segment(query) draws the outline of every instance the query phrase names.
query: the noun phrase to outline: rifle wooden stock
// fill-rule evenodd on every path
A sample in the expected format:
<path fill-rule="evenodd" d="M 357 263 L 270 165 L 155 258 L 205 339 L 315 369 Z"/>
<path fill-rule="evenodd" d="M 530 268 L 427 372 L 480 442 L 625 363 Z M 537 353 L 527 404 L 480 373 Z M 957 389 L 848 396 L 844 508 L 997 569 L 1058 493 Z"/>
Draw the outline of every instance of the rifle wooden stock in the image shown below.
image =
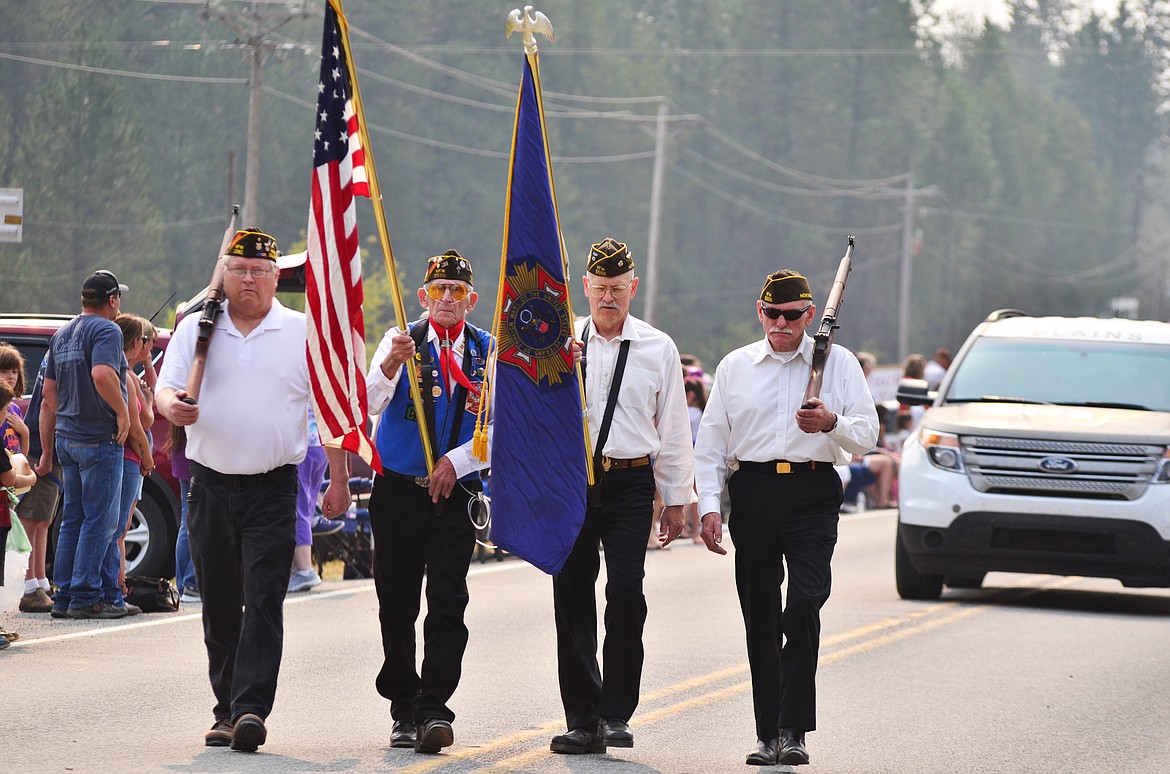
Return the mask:
<path fill-rule="evenodd" d="M 190 403 L 197 402 L 203 379 L 210 340 L 215 327 L 215 322 L 223 297 L 223 279 L 224 263 L 222 259 L 235 235 L 239 206 L 233 204 L 233 210 L 218 253 L 216 257 L 214 269 L 198 324 L 198 331 L 194 356 L 189 373 L 186 391 Z"/>
<path fill-rule="evenodd" d="M 833 284 L 826 301 L 825 308 L 819 327 L 814 337 L 814 351 L 810 376 L 802 404 L 805 408 L 809 407 L 809 400 L 819 397 L 823 379 L 823 373 L 826 361 L 838 328 L 838 314 L 843 301 L 844 292 L 851 268 L 851 258 L 855 242 L 855 236 L 847 236 L 847 249 L 839 265 Z"/>

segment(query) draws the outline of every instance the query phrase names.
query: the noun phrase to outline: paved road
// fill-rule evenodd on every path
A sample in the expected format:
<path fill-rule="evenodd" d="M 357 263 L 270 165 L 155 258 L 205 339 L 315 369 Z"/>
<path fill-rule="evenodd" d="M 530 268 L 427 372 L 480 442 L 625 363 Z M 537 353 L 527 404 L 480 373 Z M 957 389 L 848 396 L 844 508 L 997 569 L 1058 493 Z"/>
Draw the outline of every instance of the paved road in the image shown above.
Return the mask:
<path fill-rule="evenodd" d="M 473 566 L 468 620 L 472 635 L 460 689 L 454 700 L 456 745 L 439 757 L 388 748 L 388 707 L 372 688 L 380 657 L 375 595 L 369 581 L 336 581 L 288 600 L 283 677 L 266 744 L 256 755 L 202 747 L 212 705 L 197 615 L 188 611 L 107 622 L 49 621 L 47 617 L 0 613 L 0 627 L 19 629 L 25 638 L 0 656 L 0 769 L 6 772 L 560 772 L 587 773 L 746 772 L 742 757 L 754 742 L 742 628 L 732 583 L 732 557 L 716 557 L 689 543 L 649 555 L 647 584 L 650 608 L 642 702 L 633 721 L 637 747 L 600 756 L 553 756 L 546 747 L 563 722 L 556 688 L 551 586 L 545 575 L 515 560 Z M 844 517 L 834 567 L 834 593 L 824 614 L 819 731 L 809 735 L 812 764 L 802 772 L 1170 772 L 1170 651 L 1167 647 L 1170 594 L 1163 590 L 1123 590 L 1117 582 L 992 574 L 983 590 L 947 591 L 938 603 L 910 603 L 897 599 L 892 574 L 893 511 L 875 511 Z"/>

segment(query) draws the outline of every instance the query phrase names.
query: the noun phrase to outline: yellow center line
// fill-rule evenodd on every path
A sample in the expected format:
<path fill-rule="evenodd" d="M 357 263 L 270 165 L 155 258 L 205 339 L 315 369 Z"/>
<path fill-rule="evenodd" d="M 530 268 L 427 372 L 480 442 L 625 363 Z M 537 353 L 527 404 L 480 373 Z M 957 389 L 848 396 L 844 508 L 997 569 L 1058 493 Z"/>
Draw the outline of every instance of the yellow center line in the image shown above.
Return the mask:
<path fill-rule="evenodd" d="M 822 640 L 822 648 L 830 648 L 839 644 L 867 637 L 871 638 L 820 656 L 820 666 L 826 666 L 863 652 L 878 648 L 996 608 L 989 606 L 964 606 L 954 611 L 955 602 L 941 602 L 904 615 L 894 616 L 872 624 L 867 624 Z M 400 770 L 404 774 L 423 774 L 456 762 L 467 761 L 504 748 L 553 734 L 563 729 L 563 722 L 557 719 L 529 729 L 493 739 L 485 743 L 426 760 Z M 637 714 L 638 725 L 646 726 L 689 710 L 715 703 L 751 690 L 751 680 L 744 680 L 728 686 L 708 691 L 656 709 Z M 643 695 L 640 700 L 647 703 L 747 673 L 749 665 L 745 662 L 740 664 L 683 681 Z M 479 770 L 487 772 L 511 771 L 532 763 L 550 754 L 544 746 L 499 761 L 487 763 Z M 1044 589 L 1069 585 L 1081 578 L 1057 579 L 1038 588 L 1025 589 L 1024 593 L 1030 595 Z M 943 610 L 953 610 L 949 614 L 938 616 Z M 871 637 L 881 632 L 888 632 L 882 636 Z"/>

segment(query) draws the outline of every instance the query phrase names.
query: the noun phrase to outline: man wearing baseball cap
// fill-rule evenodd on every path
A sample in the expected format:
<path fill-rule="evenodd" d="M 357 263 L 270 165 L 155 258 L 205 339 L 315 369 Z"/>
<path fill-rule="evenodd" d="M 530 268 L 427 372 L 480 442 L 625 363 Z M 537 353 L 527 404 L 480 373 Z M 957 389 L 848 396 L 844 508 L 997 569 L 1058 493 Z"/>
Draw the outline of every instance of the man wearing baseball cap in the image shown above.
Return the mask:
<path fill-rule="evenodd" d="M 123 452 L 130 425 L 126 396 L 126 361 L 121 330 L 112 320 L 120 311 L 121 295 L 129 289 L 109 270 L 99 270 L 88 276 L 82 285 L 82 313 L 55 333 L 48 350 L 39 424 L 43 450 L 35 472 L 45 476 L 52 471 L 55 450 L 63 471 L 64 503 L 54 561 L 53 577 L 59 589 L 51 613 L 54 618 L 117 618 L 139 611 L 126 603 L 116 583 L 102 583 L 102 561 L 121 524 L 119 509 Z"/>

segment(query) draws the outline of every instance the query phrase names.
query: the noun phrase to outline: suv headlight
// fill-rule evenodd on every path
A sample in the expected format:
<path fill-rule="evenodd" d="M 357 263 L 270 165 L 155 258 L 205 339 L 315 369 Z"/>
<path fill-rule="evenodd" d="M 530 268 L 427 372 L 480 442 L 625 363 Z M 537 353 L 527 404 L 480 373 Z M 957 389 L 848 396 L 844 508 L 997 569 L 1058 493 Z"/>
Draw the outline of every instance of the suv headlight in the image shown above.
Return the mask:
<path fill-rule="evenodd" d="M 1170 483 L 1170 446 L 1164 452 L 1163 456 L 1157 467 L 1151 480 L 1151 484 L 1163 484 Z"/>
<path fill-rule="evenodd" d="M 963 466 L 962 455 L 958 436 L 922 428 L 919 432 L 919 440 L 928 457 L 933 465 L 938 468 L 954 472 L 963 472 Z"/>

